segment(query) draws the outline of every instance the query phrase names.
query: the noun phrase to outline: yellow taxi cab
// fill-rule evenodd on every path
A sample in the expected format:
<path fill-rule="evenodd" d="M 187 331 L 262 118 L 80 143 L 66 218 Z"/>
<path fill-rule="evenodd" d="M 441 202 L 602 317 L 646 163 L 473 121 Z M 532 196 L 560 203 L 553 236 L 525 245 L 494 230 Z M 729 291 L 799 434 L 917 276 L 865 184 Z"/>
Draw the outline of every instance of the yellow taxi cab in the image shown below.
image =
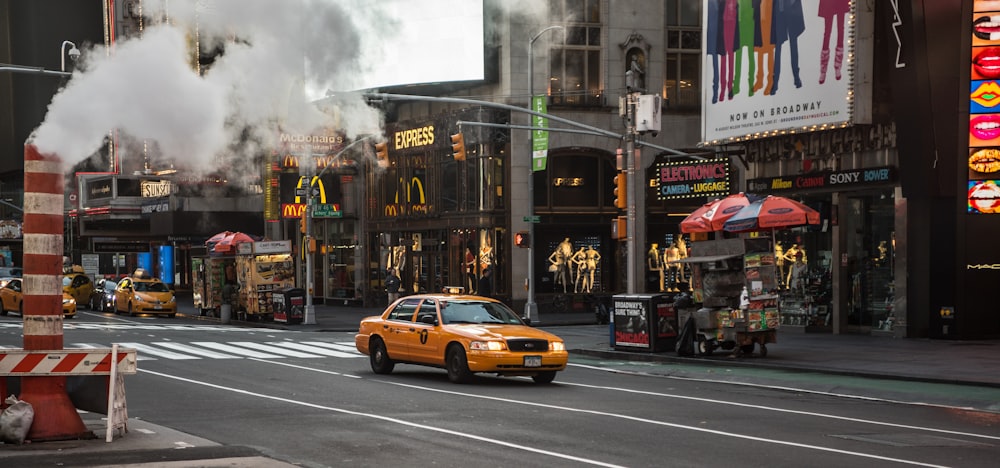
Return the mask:
<path fill-rule="evenodd" d="M 15 312 L 23 317 L 23 286 L 21 278 L 5 278 L 0 280 L 0 315 L 6 316 L 10 312 Z M 77 311 L 77 305 L 75 299 L 64 292 L 62 295 L 62 310 L 65 318 L 75 318 Z"/>
<path fill-rule="evenodd" d="M 115 313 L 125 312 L 132 316 L 143 313 L 152 314 L 164 314 L 172 318 L 176 316 L 177 307 L 174 293 L 167 284 L 141 270 L 137 270 L 131 277 L 126 277 L 119 281 L 115 291 Z"/>
<path fill-rule="evenodd" d="M 553 382 L 557 372 L 565 369 L 569 360 L 563 339 L 554 334 L 530 327 L 512 310 L 497 300 L 478 296 L 442 293 L 406 296 L 394 302 L 379 316 L 366 317 L 361 322 L 355 338 L 355 345 L 358 351 L 369 356 L 371 369 L 378 374 L 389 374 L 397 363 L 416 364 L 446 369 L 449 380 L 455 383 L 467 383 L 474 373 L 489 373 L 501 376 L 530 376 L 536 383 L 545 384 Z"/>
<path fill-rule="evenodd" d="M 87 304 L 94 290 L 94 283 L 79 265 L 75 265 L 63 275 L 62 284 L 63 292 L 73 297 L 76 302 L 80 303 Z"/>

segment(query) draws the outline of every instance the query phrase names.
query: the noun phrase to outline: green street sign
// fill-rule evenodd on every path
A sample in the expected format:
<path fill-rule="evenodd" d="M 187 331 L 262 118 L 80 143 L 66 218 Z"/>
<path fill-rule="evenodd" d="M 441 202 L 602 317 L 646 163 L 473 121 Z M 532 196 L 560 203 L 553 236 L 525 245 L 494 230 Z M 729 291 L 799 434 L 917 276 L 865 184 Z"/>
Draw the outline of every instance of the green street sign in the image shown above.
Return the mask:
<path fill-rule="evenodd" d="M 339 208 L 339 205 L 335 204 L 317 204 L 313 209 L 312 214 L 313 218 L 342 218 L 342 213 Z"/>
<path fill-rule="evenodd" d="M 523 219 L 524 222 L 533 223 L 540 223 L 540 217 L 539 215 L 536 215 L 532 216 L 524 216 Z"/>

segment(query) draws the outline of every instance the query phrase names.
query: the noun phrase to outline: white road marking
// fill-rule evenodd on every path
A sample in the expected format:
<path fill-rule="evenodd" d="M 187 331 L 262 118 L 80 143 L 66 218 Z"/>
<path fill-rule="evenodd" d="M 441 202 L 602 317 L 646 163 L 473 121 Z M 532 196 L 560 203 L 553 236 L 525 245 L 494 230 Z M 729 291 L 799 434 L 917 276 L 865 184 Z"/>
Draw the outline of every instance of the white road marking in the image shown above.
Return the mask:
<path fill-rule="evenodd" d="M 478 436 L 464 432 L 455 431 L 371 413 L 366 413 L 316 404 L 269 395 L 262 394 L 246 390 L 195 380 L 173 375 L 151 371 L 144 369 L 139 369 L 140 372 L 146 373 L 162 377 L 218 389 L 249 396 L 334 412 L 384 421 L 424 430 L 447 434 L 453 437 L 469 439 L 482 443 L 494 444 L 510 449 L 523 451 L 545 455 L 590 465 L 614 468 L 625 468 L 620 465 L 612 464 L 568 454 L 530 447 L 519 443 L 506 442 L 495 438 Z"/>
<path fill-rule="evenodd" d="M 166 359 L 179 360 L 186 360 L 199 359 L 198 357 L 177 353 L 171 351 L 165 350 L 149 345 L 133 342 L 126 342 L 122 343 L 118 343 L 123 347 L 136 349 L 137 360 L 145 360 L 147 355 L 159 356 Z"/>
<path fill-rule="evenodd" d="M 351 353 L 335 350 L 327 349 L 303 343 L 299 343 L 291 341 L 286 341 L 282 342 L 268 342 L 272 345 L 294 349 L 299 351 L 333 357 L 354 358 L 365 357 L 358 352 Z"/>
<path fill-rule="evenodd" d="M 317 358 L 322 356 L 314 354 L 305 353 L 270 345 L 265 343 L 249 342 L 243 341 L 245 342 L 230 342 L 230 344 L 247 348 L 286 356 L 304 358 Z"/>
<path fill-rule="evenodd" d="M 220 353 L 181 343 L 173 342 L 160 342 L 155 345 L 173 349 L 182 352 L 213 359 L 238 359 L 243 357 L 241 356 Z"/>
<path fill-rule="evenodd" d="M 210 342 L 194 342 L 192 344 L 222 351 L 253 358 L 267 359 L 282 358 L 283 356 L 275 354 L 270 354 L 227 344 L 226 343 Z"/>

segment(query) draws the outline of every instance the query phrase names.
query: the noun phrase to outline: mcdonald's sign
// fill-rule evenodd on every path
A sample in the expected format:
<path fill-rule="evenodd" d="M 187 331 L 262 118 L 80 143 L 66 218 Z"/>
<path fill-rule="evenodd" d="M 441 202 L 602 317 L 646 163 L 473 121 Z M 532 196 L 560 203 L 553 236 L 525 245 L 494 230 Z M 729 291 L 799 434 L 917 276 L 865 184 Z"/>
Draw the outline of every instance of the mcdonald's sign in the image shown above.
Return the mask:
<path fill-rule="evenodd" d="M 283 157 L 281 167 L 285 169 L 299 168 L 299 162 L 297 157 L 290 154 L 288 154 Z"/>
<path fill-rule="evenodd" d="M 414 175 L 408 182 L 401 176 L 397 184 L 394 202 L 385 205 L 384 210 L 385 216 L 394 217 L 402 215 L 425 214 L 429 212 L 424 188 L 422 180 Z M 413 195 L 415 189 L 417 196 L 415 201 Z M 401 191 L 405 198 L 401 202 Z"/>
<path fill-rule="evenodd" d="M 319 189 L 319 196 L 316 203 L 325 204 L 327 203 L 325 184 L 323 182 L 318 176 L 313 176 L 309 185 L 310 187 L 315 186 Z M 296 193 L 298 193 L 298 189 L 303 188 L 303 182 L 307 177 L 305 176 L 301 176 L 296 186 Z M 296 195 L 295 198 L 294 203 L 304 203 L 300 196 Z"/>
<path fill-rule="evenodd" d="M 294 218 L 301 218 L 305 212 L 306 206 L 305 204 L 291 203 L 283 203 L 281 206 L 281 217 L 285 219 Z"/>

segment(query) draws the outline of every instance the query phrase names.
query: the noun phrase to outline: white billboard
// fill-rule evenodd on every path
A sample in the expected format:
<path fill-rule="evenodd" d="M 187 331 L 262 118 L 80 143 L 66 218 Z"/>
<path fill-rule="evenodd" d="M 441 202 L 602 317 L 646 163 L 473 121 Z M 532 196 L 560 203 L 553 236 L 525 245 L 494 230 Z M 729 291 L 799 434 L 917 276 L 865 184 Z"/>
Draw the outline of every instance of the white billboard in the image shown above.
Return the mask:
<path fill-rule="evenodd" d="M 816 130 L 849 123 L 852 119 L 851 93 L 855 27 L 854 2 L 850 0 L 705 0 L 703 4 L 702 143 L 713 144 L 763 137 L 787 131 Z"/>

